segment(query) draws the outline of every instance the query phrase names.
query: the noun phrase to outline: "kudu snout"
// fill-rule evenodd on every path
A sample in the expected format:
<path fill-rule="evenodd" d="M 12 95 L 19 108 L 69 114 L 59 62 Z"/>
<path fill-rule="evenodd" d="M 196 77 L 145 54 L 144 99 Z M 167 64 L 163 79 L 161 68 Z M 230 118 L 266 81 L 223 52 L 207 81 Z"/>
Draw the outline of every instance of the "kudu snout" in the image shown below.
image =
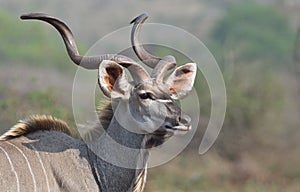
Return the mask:
<path fill-rule="evenodd" d="M 191 120 L 190 116 L 183 112 L 182 111 L 180 116 L 178 116 L 178 121 L 179 125 L 183 125 L 189 127 L 190 127 L 191 121 Z"/>
<path fill-rule="evenodd" d="M 191 119 L 189 115 L 188 115 L 184 112 L 180 110 L 176 113 L 174 113 L 165 119 L 164 128 L 168 131 L 175 133 L 173 134 L 177 134 L 180 132 L 184 133 L 190 130 L 191 128 Z"/>

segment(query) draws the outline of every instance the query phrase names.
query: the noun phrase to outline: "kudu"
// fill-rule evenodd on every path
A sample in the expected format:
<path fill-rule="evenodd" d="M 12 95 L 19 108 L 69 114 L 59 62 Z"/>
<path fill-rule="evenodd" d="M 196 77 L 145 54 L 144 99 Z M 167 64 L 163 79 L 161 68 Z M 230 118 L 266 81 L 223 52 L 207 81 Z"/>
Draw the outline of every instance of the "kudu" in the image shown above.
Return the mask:
<path fill-rule="evenodd" d="M 191 129 L 191 118 L 182 111 L 175 101 L 184 97 L 192 90 L 196 72 L 196 65 L 192 63 L 185 64 L 174 69 L 177 62 L 173 56 L 168 56 L 161 58 L 156 57 L 148 53 L 139 42 L 138 34 L 142 25 L 147 18 L 145 13 L 132 20 L 133 26 L 131 36 L 132 47 L 135 53 L 142 62 L 152 68 L 153 72 L 149 75 L 144 68 L 132 59 L 122 55 L 107 54 L 98 56 L 80 56 L 71 31 L 67 25 L 58 19 L 45 14 L 33 13 L 21 16 L 22 19 L 36 19 L 49 23 L 57 29 L 63 40 L 69 56 L 75 64 L 87 69 L 98 69 L 98 82 L 101 89 L 111 101 L 99 113 L 99 125 L 92 129 L 87 135 L 82 137 L 70 129 L 65 122 L 46 115 L 33 116 L 18 123 L 0 137 L 0 161 L 1 165 L 0 176 L 1 191 L 106 191 L 110 192 L 133 191 L 143 191 L 146 178 L 146 164 L 149 149 L 161 144 L 173 135 L 184 133 Z M 133 81 L 128 81 L 125 69 L 129 71 Z M 97 134 L 102 127 L 106 130 L 103 134 Z M 167 73 L 172 68 L 173 72 Z"/>

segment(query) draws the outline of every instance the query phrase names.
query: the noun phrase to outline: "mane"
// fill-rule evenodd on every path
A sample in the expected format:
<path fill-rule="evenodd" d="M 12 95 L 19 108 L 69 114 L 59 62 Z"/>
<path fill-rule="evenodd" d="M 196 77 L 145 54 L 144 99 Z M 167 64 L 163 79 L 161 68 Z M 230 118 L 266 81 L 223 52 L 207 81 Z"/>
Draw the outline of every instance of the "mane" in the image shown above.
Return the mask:
<path fill-rule="evenodd" d="M 110 100 L 104 99 L 106 100 L 101 100 L 99 106 L 97 107 L 97 111 L 99 119 L 100 122 L 103 128 L 103 129 L 107 129 L 109 126 L 112 118 L 114 114 L 113 112 L 112 105 Z M 97 127 L 94 128 L 97 129 Z"/>
<path fill-rule="evenodd" d="M 75 129 L 71 129 L 67 124 L 67 123 L 62 120 L 56 118 L 49 115 L 35 115 L 23 120 L 21 120 L 9 130 L 2 135 L 0 136 L 0 140 L 9 140 L 20 136 L 39 131 L 57 131 L 65 133 L 75 138 L 80 138 L 79 134 L 78 133 Z"/>
<path fill-rule="evenodd" d="M 99 122 L 98 122 L 89 130 L 84 133 L 82 137 L 85 141 L 92 141 L 100 137 L 100 136 L 103 132 L 105 130 L 109 127 L 111 120 L 113 117 L 113 111 L 111 101 L 106 99 L 104 99 L 100 101 L 100 103 L 97 108 L 97 111 Z"/>
<path fill-rule="evenodd" d="M 113 116 L 113 112 L 111 102 L 108 100 L 102 100 L 98 106 L 97 111 L 100 123 L 101 124 L 97 123 L 94 127 L 89 130 L 81 137 L 78 131 L 69 127 L 65 121 L 61 120 L 49 115 L 35 115 L 31 116 L 27 119 L 21 120 L 6 132 L 0 136 L 0 140 L 8 140 L 39 131 L 59 131 L 78 139 L 84 139 L 89 141 L 93 140 L 101 135 L 103 131 L 103 129 L 107 129 Z"/>
<path fill-rule="evenodd" d="M 137 175 L 133 184 L 133 188 L 132 191 L 135 192 L 142 192 L 144 189 L 146 183 L 147 173 L 147 165 L 143 170 L 142 169 L 138 175 Z"/>

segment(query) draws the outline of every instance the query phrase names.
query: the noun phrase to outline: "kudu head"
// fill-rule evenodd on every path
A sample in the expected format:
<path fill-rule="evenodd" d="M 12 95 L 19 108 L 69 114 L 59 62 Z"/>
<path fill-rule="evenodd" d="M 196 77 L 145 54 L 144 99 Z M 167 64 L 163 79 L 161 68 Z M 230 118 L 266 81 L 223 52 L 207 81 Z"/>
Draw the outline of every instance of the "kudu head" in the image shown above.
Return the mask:
<path fill-rule="evenodd" d="M 147 52 L 139 42 L 138 36 L 141 26 L 147 18 L 147 14 L 143 14 L 132 20 L 133 26 L 131 34 L 131 39 L 133 50 L 141 61 L 153 69 L 151 75 L 140 65 L 132 59 L 122 55 L 106 54 L 98 56 L 80 56 L 71 31 L 67 25 L 58 19 L 45 14 L 33 13 L 21 16 L 22 19 L 35 19 L 44 21 L 52 25 L 58 30 L 62 37 L 70 57 L 75 64 L 87 69 L 99 69 L 98 78 L 99 86 L 105 95 L 113 100 L 123 101 L 127 101 L 127 106 L 131 115 L 139 124 L 138 131 L 151 136 L 148 143 L 149 147 L 158 145 L 174 134 L 185 133 L 191 128 L 191 120 L 189 116 L 184 113 L 175 101 L 186 96 L 192 89 L 197 69 L 195 63 L 188 63 L 174 69 L 176 65 L 176 59 L 172 56 L 166 56 L 162 58 L 155 57 Z M 124 69 L 128 69 L 133 81 L 129 81 Z M 173 72 L 167 75 L 167 71 L 173 68 Z M 130 115 L 124 112 L 123 117 Z"/>

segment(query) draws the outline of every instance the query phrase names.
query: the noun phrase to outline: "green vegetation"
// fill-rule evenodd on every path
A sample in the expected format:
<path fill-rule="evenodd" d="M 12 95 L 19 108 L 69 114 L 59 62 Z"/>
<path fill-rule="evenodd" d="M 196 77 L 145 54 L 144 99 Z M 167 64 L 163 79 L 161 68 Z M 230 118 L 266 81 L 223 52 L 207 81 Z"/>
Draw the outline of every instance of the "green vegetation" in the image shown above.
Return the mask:
<path fill-rule="evenodd" d="M 287 64 L 291 64 L 291 60 L 293 51 L 294 39 L 294 35 L 286 17 L 280 12 L 269 6 L 265 6 L 247 1 L 247 2 L 236 4 L 228 9 L 227 13 L 222 20 L 217 23 L 212 35 L 213 45 L 218 53 L 217 58 L 221 64 L 226 64 L 227 61 L 246 65 L 250 63 L 258 62 L 266 64 L 286 66 Z"/>
<path fill-rule="evenodd" d="M 298 191 L 299 187 L 297 180 L 289 180 L 282 175 L 277 176 L 276 172 L 268 170 L 268 166 L 265 166 L 266 164 L 273 165 L 273 160 L 269 159 L 266 161 L 268 154 L 263 157 L 255 156 L 248 156 L 244 162 L 235 165 L 230 162 L 220 158 L 214 153 L 210 152 L 199 158 L 196 153 L 185 153 L 163 166 L 152 168 L 149 171 L 148 180 L 146 184 L 145 192 L 195 192 L 259 192 Z"/>
<path fill-rule="evenodd" d="M 1 66 L 5 63 L 18 63 L 21 61 L 25 63 L 31 64 L 33 66 L 44 66 L 54 67 L 58 69 L 63 70 L 69 69 L 73 67 L 70 63 L 71 63 L 68 57 L 63 44 L 60 37 L 56 33 L 50 26 L 40 22 L 34 21 L 23 21 L 11 15 L 5 11 L 0 9 L 0 21 L 1 25 L 0 36 L 0 54 Z"/>
<path fill-rule="evenodd" d="M 0 133 L 2 133 L 9 128 L 15 123 L 19 120 L 26 118 L 31 115 L 38 114 L 43 114 L 52 115 L 55 117 L 65 120 L 71 126 L 69 127 L 74 127 L 74 121 L 73 116 L 71 112 L 70 113 L 71 109 L 61 103 L 57 97 L 54 88 L 49 87 L 44 90 L 36 90 L 27 92 L 24 94 L 20 94 L 20 93 L 9 88 L 1 85 L 0 90 L 0 111 L 1 113 L 0 118 L 1 126 Z"/>
<path fill-rule="evenodd" d="M 280 115 L 283 106 L 284 96 L 284 88 L 278 78 L 281 69 L 291 66 L 294 35 L 286 17 L 273 8 L 247 1 L 246 3 L 238 3 L 229 8 L 226 15 L 218 22 L 212 32 L 210 45 L 223 71 L 228 97 L 226 118 L 225 123 L 216 147 L 222 156 L 234 161 L 238 161 L 243 152 L 255 149 L 259 145 L 264 144 L 264 139 L 259 135 L 262 132 L 261 123 L 267 121 L 267 116 L 271 114 L 275 116 Z"/>

